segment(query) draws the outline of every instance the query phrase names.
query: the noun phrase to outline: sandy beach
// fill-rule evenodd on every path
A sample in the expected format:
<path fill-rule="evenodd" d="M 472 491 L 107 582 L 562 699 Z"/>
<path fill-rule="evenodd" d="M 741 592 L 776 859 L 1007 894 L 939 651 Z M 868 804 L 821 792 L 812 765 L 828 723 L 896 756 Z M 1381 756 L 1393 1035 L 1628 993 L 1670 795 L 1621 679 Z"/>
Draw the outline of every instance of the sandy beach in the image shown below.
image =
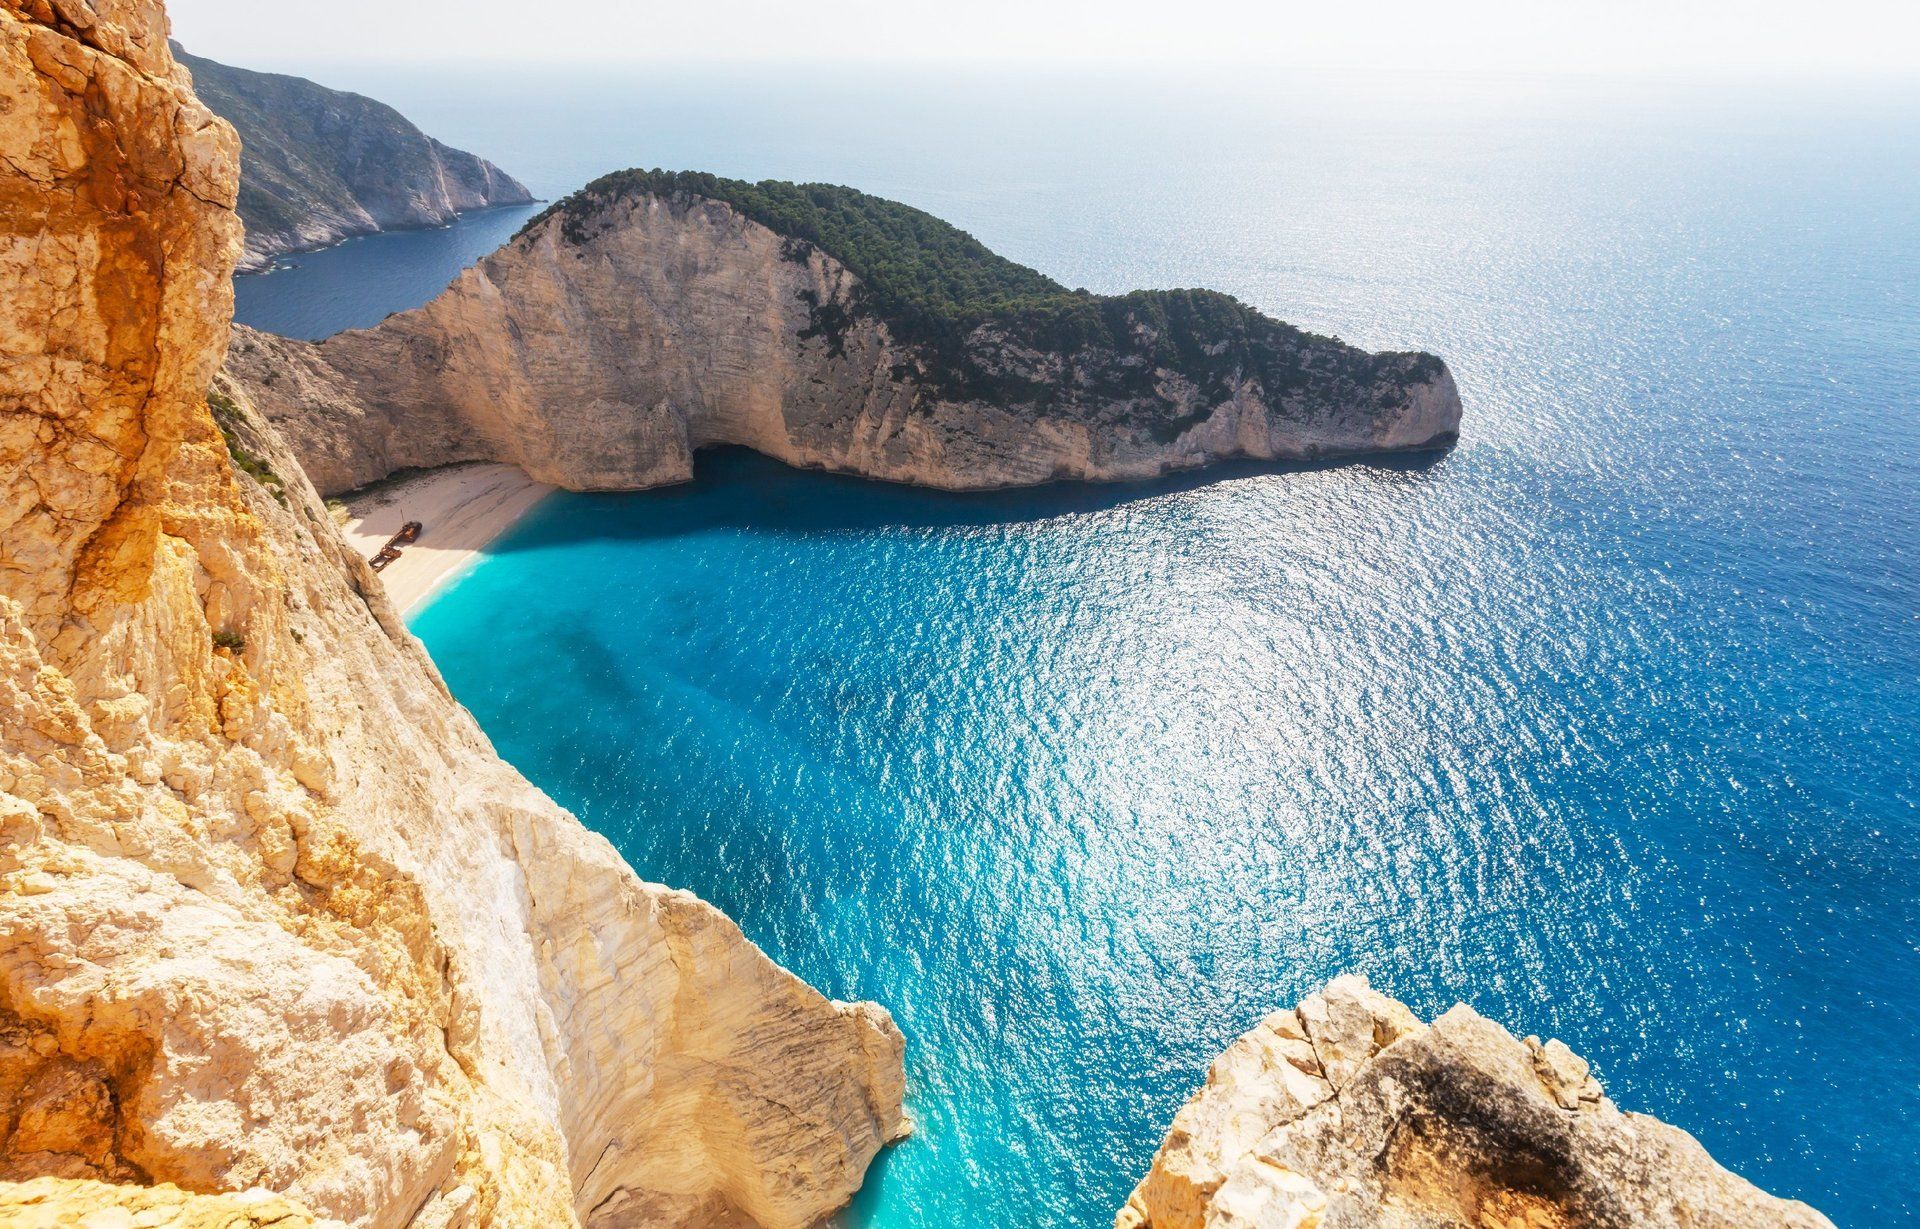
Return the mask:
<path fill-rule="evenodd" d="M 403 614 L 410 614 L 444 584 L 461 573 L 483 554 L 487 544 L 513 525 L 555 488 L 532 480 L 513 465 L 474 463 L 432 470 L 377 484 L 345 499 L 350 516 L 342 530 L 350 544 L 369 560 L 409 520 L 423 525 L 421 537 L 380 573 L 392 601 Z"/>

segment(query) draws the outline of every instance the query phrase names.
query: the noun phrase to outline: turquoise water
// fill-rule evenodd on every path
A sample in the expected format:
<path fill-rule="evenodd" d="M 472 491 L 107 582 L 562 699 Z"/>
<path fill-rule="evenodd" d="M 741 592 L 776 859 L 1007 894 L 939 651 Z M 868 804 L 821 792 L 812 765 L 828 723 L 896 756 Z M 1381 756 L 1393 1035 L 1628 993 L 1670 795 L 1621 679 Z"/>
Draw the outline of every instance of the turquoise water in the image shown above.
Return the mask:
<path fill-rule="evenodd" d="M 1445 80 L 1164 83 L 699 76 L 638 80 L 348 79 L 553 193 L 608 166 L 641 163 L 846 181 L 931 208 L 1072 284 L 1215 284 L 1289 319 L 1370 345 L 1427 346 L 1453 362 L 1469 407 L 1461 447 L 1427 463 L 1223 472 L 1218 481 L 955 497 L 795 473 L 738 452 L 706 457 L 697 483 L 670 492 L 554 498 L 414 622 L 455 689 L 514 763 L 619 846 L 640 872 L 715 900 L 770 952 L 833 995 L 884 1001 L 907 1031 L 915 1138 L 886 1157 L 846 1222 L 881 1227 L 1104 1226 L 1211 1056 L 1261 1015 L 1352 969 L 1431 1014 L 1462 998 L 1520 1031 L 1559 1036 L 1592 1059 L 1618 1102 L 1688 1127 L 1726 1164 L 1853 1227 L 1911 1222 L 1920 1199 L 1920 771 L 1920 473 L 1914 419 L 1920 360 L 1920 105 L 1912 88 L 1826 90 Z"/>

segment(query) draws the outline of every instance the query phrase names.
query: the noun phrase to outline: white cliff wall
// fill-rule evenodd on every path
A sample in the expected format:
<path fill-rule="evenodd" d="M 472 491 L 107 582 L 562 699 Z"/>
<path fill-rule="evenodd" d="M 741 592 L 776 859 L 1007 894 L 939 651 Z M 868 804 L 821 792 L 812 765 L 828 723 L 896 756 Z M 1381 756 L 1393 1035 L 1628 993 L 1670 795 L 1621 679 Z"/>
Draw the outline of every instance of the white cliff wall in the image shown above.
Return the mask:
<path fill-rule="evenodd" d="M 400 469 L 470 460 L 510 461 L 538 480 L 573 489 L 631 489 L 687 480 L 694 450 L 713 444 L 742 445 L 796 466 L 950 489 L 1149 477 L 1230 457 L 1295 459 L 1416 448 L 1452 438 L 1461 418 L 1458 394 L 1446 370 L 1401 398 L 1398 378 L 1331 400 L 1308 393 L 1271 406 L 1249 385 L 1210 409 L 1191 382 L 1164 372 L 1156 412 L 1193 422 L 1171 439 L 1141 427 L 1142 407 L 1070 391 L 1047 409 L 948 398 L 930 391 L 881 321 L 859 314 L 838 339 L 809 334 L 813 302 L 853 308 L 858 280 L 843 265 L 809 246 L 802 253 L 720 201 L 641 195 L 605 203 L 588 234 L 569 239 L 564 218 L 553 217 L 469 270 L 428 306 L 315 346 L 242 331 L 230 367 L 289 439 L 323 493 L 351 489 Z M 983 327 L 973 341 L 994 362 L 1051 380 L 1055 358 L 1029 352 Z"/>
<path fill-rule="evenodd" d="M 877 1148 L 901 1131 L 901 1038 L 880 1008 L 830 1002 L 772 963 L 710 906 L 636 878 L 615 853 L 497 758 L 337 533 L 291 455 L 236 390 L 215 423 L 206 395 L 226 345 L 237 229 L 235 138 L 197 102 L 171 61 L 156 0 L 0 0 L 0 608 L 0 1218 L 74 1220 L 103 1196 L 148 1210 L 203 1194 L 265 1188 L 321 1217 L 361 1226 L 808 1225 L 850 1197 Z M 240 473 L 229 447 L 276 476 L 266 483 Z"/>

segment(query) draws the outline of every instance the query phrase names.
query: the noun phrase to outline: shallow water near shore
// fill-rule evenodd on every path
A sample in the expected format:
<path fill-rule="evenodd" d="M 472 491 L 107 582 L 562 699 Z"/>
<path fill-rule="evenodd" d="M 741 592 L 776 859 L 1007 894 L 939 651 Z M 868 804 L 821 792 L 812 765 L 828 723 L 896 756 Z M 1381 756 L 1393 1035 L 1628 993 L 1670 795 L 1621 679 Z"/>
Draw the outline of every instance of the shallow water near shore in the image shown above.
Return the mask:
<path fill-rule="evenodd" d="M 1442 458 L 1286 471 L 1237 466 L 1204 481 L 952 496 L 793 472 L 736 451 L 703 457 L 698 482 L 669 492 L 550 498 L 412 624 L 506 757 L 617 845 L 642 874 L 712 899 L 772 954 L 830 994 L 886 1003 L 907 1031 L 915 1138 L 884 1158 L 845 1223 L 886 1228 L 1106 1225 L 1213 1055 L 1260 1016 L 1353 969 L 1430 1016 L 1462 998 L 1517 1032 L 1559 1036 L 1592 1061 L 1616 1102 L 1686 1127 L 1726 1166 L 1855 1227 L 1913 1221 L 1920 1145 L 1920 772 L 1920 473 L 1913 413 L 1920 380 L 1920 109 L 1911 90 L 1795 94 L 1632 86 L 1598 97 L 1525 83 L 1196 91 L 999 84 L 698 81 L 689 75 L 635 84 L 348 80 L 552 194 L 607 168 L 638 163 L 842 181 L 921 204 L 1074 285 L 1215 285 L 1319 332 L 1446 355 L 1468 403 L 1462 445 Z"/>

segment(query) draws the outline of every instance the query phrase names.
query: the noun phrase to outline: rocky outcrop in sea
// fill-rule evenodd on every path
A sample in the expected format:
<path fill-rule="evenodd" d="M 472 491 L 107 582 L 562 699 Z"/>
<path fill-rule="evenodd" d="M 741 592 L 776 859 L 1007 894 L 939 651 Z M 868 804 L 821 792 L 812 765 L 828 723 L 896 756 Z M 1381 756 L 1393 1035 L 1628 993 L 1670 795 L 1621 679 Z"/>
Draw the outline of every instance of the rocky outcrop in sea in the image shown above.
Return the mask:
<path fill-rule="evenodd" d="M 1231 1045 L 1208 1070 L 1205 1084 L 1179 1112 L 1152 1166 L 1114 1222 L 1117 1229 L 1706 1229 L 1833 1229 L 1828 1219 L 1803 1204 L 1774 1198 L 1720 1167 L 1689 1134 L 1650 1117 L 1621 1111 L 1607 1099 L 1585 1062 L 1558 1041 L 1521 1040 L 1462 1005 L 1428 1025 L 1356 976 L 1337 979 L 1294 1009 L 1276 1012 Z"/>

